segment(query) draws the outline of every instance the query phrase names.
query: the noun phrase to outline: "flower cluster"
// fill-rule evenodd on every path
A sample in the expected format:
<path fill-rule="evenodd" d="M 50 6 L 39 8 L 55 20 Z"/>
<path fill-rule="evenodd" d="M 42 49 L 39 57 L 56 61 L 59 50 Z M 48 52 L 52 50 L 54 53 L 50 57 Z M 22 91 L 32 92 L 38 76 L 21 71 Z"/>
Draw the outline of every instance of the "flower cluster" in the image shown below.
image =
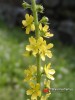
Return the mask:
<path fill-rule="evenodd" d="M 53 43 L 52 45 L 51 43 L 47 45 L 45 39 L 44 41 L 42 37 L 40 37 L 36 40 L 34 37 L 30 37 L 29 39 L 30 45 L 27 45 L 26 48 L 27 51 L 32 52 L 32 53 L 35 57 L 37 54 L 40 54 L 42 60 L 44 61 L 45 60 L 45 56 L 48 56 L 50 59 L 52 56 L 52 54 L 50 50 L 48 49 L 51 49 L 53 47 Z"/>
<path fill-rule="evenodd" d="M 31 96 L 31 98 L 27 100 L 47 100 L 51 93 L 50 90 L 50 84 L 51 80 L 54 80 L 54 77 L 53 76 L 55 72 L 55 70 L 51 68 L 51 63 L 48 63 L 50 64 L 44 66 L 40 65 L 40 61 L 45 61 L 46 59 L 46 55 L 49 58 L 53 57 L 52 56 L 51 47 L 52 49 L 53 45 L 52 43 L 47 44 L 46 40 L 43 38 L 49 38 L 53 36 L 52 32 L 51 34 L 50 32 L 48 23 L 48 19 L 47 17 L 43 17 L 39 22 L 38 19 L 38 14 L 36 13 L 41 12 L 42 14 L 43 10 L 43 7 L 41 5 L 37 5 L 36 2 L 36 0 L 31 0 L 31 4 L 29 4 L 25 2 L 23 3 L 23 7 L 26 8 L 30 8 L 32 10 L 33 16 L 28 14 L 25 15 L 25 20 L 22 21 L 23 29 L 24 27 L 26 31 L 24 32 L 27 34 L 29 34 L 31 31 L 35 33 L 35 35 L 31 36 L 29 39 L 29 45 L 26 46 L 24 56 L 31 55 L 32 55 L 37 58 L 37 63 L 35 65 L 31 65 L 26 69 L 24 71 L 24 76 L 25 74 L 24 82 L 29 85 L 27 86 L 29 87 L 27 91 L 26 90 L 26 94 Z M 43 78 L 44 76 L 44 80 Z M 42 68 L 42 71 L 41 69 Z"/>

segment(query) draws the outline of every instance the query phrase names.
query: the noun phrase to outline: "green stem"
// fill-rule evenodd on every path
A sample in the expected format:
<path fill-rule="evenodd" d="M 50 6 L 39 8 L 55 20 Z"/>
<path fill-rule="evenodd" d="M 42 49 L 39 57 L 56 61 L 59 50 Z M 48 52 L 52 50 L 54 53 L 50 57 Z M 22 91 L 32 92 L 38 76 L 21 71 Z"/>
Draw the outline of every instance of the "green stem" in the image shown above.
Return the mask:
<path fill-rule="evenodd" d="M 31 0 L 32 4 L 32 10 L 34 18 L 35 28 L 35 32 L 37 40 L 40 36 L 39 25 L 38 18 L 38 14 L 36 8 L 36 0 Z"/>
<path fill-rule="evenodd" d="M 39 25 L 38 18 L 38 14 L 36 8 L 36 0 L 31 0 L 32 6 L 32 10 L 34 18 L 35 30 L 36 39 L 38 39 L 40 36 Z M 40 70 L 41 66 L 41 61 L 40 56 L 41 55 L 37 54 L 37 83 L 41 84 L 40 83 L 41 79 L 41 74 Z M 40 100 L 39 96 L 37 99 Z"/>
<path fill-rule="evenodd" d="M 40 72 L 41 68 L 40 70 L 41 64 L 41 62 L 40 55 L 37 55 L 37 83 L 41 84 L 40 83 L 41 79 L 41 74 Z"/>

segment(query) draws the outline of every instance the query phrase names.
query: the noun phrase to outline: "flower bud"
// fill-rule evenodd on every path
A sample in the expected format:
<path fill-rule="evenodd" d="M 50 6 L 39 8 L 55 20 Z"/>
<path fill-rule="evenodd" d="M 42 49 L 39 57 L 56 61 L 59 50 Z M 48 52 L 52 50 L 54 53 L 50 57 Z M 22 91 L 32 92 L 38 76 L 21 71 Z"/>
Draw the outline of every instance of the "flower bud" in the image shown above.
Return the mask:
<path fill-rule="evenodd" d="M 42 7 L 44 6 L 38 5 L 37 4 L 36 9 L 37 11 L 41 13 L 43 13 L 44 8 Z"/>
<path fill-rule="evenodd" d="M 31 8 L 31 5 L 26 2 L 23 2 L 22 5 L 24 9 Z"/>
<path fill-rule="evenodd" d="M 47 24 L 49 20 L 48 17 L 44 17 L 46 16 L 42 17 L 42 20 L 41 18 L 40 23 Z"/>

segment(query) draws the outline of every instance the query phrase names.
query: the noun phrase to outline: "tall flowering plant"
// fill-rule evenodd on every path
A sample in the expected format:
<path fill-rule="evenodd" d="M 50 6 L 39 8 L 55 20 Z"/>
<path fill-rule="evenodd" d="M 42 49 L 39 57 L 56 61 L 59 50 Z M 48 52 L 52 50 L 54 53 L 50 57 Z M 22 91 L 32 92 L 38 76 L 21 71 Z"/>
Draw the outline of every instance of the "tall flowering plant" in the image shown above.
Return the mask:
<path fill-rule="evenodd" d="M 27 83 L 29 88 L 27 89 L 26 94 L 29 95 L 30 95 L 31 99 L 27 99 L 30 100 L 47 100 L 51 93 L 50 90 L 50 84 L 51 80 L 54 80 L 53 74 L 55 73 L 55 70 L 51 68 L 51 63 L 47 64 L 46 63 L 43 67 L 41 64 L 41 62 L 46 60 L 46 55 L 49 58 L 53 57 L 52 56 L 51 47 L 52 49 L 53 45 L 52 43 L 47 44 L 46 40 L 43 38 L 49 38 L 53 36 L 54 35 L 50 33 L 49 30 L 48 22 L 48 18 L 44 16 L 41 20 L 38 20 L 38 13 L 43 13 L 43 6 L 36 4 L 36 0 L 31 0 L 31 2 L 29 5 L 28 3 L 24 1 L 23 4 L 24 9 L 31 9 L 32 13 L 32 15 L 27 14 L 26 13 L 25 18 L 26 19 L 22 20 L 23 27 L 25 28 L 25 32 L 27 35 L 30 34 L 31 31 L 35 33 L 35 35 L 30 37 L 29 38 L 29 45 L 26 46 L 26 50 L 25 51 L 24 56 L 30 55 L 32 54 L 36 59 L 36 64 L 34 65 L 30 65 L 27 70 L 26 68 L 24 71 L 25 77 L 24 82 Z"/>

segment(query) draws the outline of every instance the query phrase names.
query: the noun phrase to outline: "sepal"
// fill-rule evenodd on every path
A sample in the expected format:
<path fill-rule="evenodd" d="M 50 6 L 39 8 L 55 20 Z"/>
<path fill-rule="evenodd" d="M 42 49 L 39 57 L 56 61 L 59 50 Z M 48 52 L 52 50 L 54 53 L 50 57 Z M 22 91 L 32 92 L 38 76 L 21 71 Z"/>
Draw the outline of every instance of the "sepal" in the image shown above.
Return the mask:
<path fill-rule="evenodd" d="M 47 18 L 49 17 L 44 17 L 46 16 L 42 17 L 42 20 L 41 18 L 40 23 L 44 24 L 48 24 L 49 19 Z"/>
<path fill-rule="evenodd" d="M 38 12 L 43 13 L 44 9 L 43 6 L 39 5 L 36 5 L 36 9 Z"/>
<path fill-rule="evenodd" d="M 23 8 L 26 9 L 31 8 L 31 5 L 24 1 L 22 4 Z"/>

